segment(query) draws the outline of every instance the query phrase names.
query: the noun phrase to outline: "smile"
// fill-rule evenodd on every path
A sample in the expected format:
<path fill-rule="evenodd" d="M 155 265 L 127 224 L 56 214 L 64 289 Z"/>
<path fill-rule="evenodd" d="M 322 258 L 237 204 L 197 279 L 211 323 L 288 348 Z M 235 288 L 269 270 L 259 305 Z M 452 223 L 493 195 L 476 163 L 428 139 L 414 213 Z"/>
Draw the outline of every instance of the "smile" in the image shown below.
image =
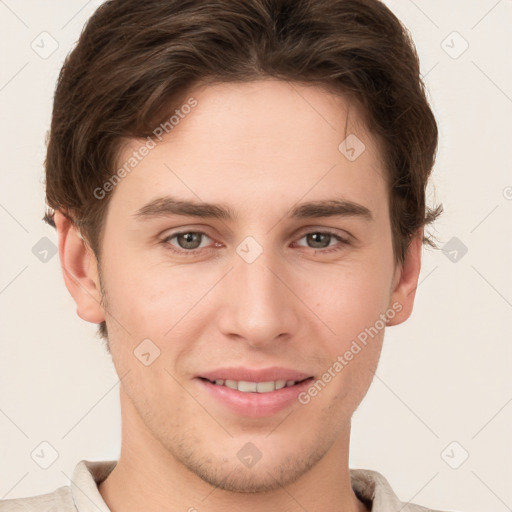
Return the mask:
<path fill-rule="evenodd" d="M 283 380 L 260 382 L 241 381 L 231 380 L 217 379 L 214 381 L 208 379 L 204 379 L 213 384 L 219 386 L 224 386 L 234 390 L 236 390 L 247 393 L 267 393 L 287 387 L 293 386 L 308 379 L 298 380 L 300 381 L 290 380 Z"/>

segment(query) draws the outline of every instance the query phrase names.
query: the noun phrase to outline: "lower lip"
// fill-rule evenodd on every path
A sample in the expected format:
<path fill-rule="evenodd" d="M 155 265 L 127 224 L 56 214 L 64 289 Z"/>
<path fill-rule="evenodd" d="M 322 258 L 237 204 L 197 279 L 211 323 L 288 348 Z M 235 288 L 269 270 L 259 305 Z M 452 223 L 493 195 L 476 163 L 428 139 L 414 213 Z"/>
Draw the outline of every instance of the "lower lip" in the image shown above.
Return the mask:
<path fill-rule="evenodd" d="M 233 412 L 239 415 L 251 417 L 260 417 L 269 416 L 283 410 L 298 401 L 298 395 L 309 387 L 314 378 L 310 378 L 293 386 L 286 387 L 270 392 L 265 393 L 249 392 L 243 392 L 219 385 L 213 384 L 209 381 L 198 378 L 199 384 L 219 402 Z"/>

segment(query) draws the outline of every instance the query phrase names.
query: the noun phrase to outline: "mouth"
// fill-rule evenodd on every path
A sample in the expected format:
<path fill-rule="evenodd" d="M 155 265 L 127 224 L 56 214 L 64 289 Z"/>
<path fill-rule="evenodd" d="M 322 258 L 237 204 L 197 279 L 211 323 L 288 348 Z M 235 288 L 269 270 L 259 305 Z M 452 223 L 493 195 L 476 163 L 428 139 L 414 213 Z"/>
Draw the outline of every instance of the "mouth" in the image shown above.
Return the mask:
<path fill-rule="evenodd" d="M 200 386 L 201 392 L 214 401 L 223 410 L 239 417 L 269 417 L 299 404 L 298 398 L 311 384 L 315 377 L 294 370 L 274 367 L 258 370 L 231 367 L 203 373 L 196 376 L 195 380 Z"/>
<path fill-rule="evenodd" d="M 313 379 L 314 377 L 311 376 L 300 380 L 281 380 L 257 382 L 251 381 L 224 379 L 216 379 L 212 380 L 204 377 L 198 377 L 202 380 L 210 383 L 216 386 L 222 386 L 245 393 L 270 393 L 285 388 L 289 388 Z"/>

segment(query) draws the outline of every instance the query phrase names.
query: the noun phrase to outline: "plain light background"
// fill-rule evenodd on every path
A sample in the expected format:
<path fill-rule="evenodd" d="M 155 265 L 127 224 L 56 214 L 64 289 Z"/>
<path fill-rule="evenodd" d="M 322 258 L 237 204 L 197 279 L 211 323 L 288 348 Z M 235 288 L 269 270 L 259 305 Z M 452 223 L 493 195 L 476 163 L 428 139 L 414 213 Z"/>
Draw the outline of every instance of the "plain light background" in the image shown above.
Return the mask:
<path fill-rule="evenodd" d="M 407 323 L 387 330 L 380 364 L 373 385 L 354 418 L 350 467 L 380 470 L 402 500 L 444 510 L 505 512 L 512 509 L 512 386 L 510 375 L 512 356 L 510 320 L 512 312 L 512 131 L 510 123 L 512 116 L 512 0 L 459 0 L 455 1 L 391 0 L 385 2 L 410 30 L 418 50 L 431 104 L 439 123 L 440 145 L 428 200 L 444 203 L 445 212 L 436 225 L 439 242 L 445 250 L 425 250 L 414 314 Z M 0 70 L 0 231 L 1 249 L 0 287 L 0 499 L 42 494 L 67 484 L 78 460 L 117 460 L 120 448 L 119 380 L 100 340 L 95 336 L 96 326 L 81 321 L 63 282 L 57 254 L 42 261 L 37 245 L 44 236 L 56 245 L 55 231 L 41 221 L 45 210 L 43 169 L 45 131 L 49 128 L 54 87 L 62 61 L 76 41 L 84 23 L 101 2 L 80 0 L 55 1 L 0 0 L 1 65 Z M 34 460 L 46 441 L 58 452 L 58 459 L 46 470 Z"/>

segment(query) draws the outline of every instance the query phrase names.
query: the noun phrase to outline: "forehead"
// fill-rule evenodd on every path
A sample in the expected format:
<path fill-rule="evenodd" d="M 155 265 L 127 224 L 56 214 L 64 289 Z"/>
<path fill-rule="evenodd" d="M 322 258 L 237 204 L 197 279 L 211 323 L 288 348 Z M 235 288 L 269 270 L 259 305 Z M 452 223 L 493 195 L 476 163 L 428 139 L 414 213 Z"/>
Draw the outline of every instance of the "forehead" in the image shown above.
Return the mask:
<path fill-rule="evenodd" d="M 245 83 L 223 83 L 196 88 L 184 99 L 182 105 L 175 105 L 169 115 L 173 122 L 160 125 L 161 140 L 151 136 L 154 147 L 131 168 L 126 164 L 147 140 L 133 139 L 124 144 L 117 163 L 129 171 L 115 188 L 112 201 L 116 202 L 116 196 L 123 196 L 124 209 L 140 209 L 141 203 L 164 193 L 198 201 L 225 202 L 227 198 L 242 209 L 252 205 L 265 208 L 271 201 L 286 202 L 288 207 L 306 195 L 309 200 L 335 194 L 363 202 L 370 210 L 380 194 L 386 196 L 383 165 L 375 138 L 367 132 L 356 107 L 344 98 L 321 87 L 269 79 Z"/>
<path fill-rule="evenodd" d="M 306 143 L 310 147 L 314 142 L 319 151 L 337 149 L 340 135 L 358 134 L 362 140 L 368 138 L 358 108 L 346 98 L 327 90 L 323 87 L 273 79 L 267 79 L 243 83 L 223 83 L 201 86 L 190 92 L 188 99 L 193 98 L 198 104 L 190 113 L 184 116 L 172 130 L 174 143 L 189 142 L 189 138 L 208 132 L 210 140 L 225 141 L 222 150 L 227 154 L 231 148 L 235 151 L 242 146 L 250 147 L 259 141 L 278 141 L 284 145 L 280 154 L 297 152 L 299 144 Z"/>

